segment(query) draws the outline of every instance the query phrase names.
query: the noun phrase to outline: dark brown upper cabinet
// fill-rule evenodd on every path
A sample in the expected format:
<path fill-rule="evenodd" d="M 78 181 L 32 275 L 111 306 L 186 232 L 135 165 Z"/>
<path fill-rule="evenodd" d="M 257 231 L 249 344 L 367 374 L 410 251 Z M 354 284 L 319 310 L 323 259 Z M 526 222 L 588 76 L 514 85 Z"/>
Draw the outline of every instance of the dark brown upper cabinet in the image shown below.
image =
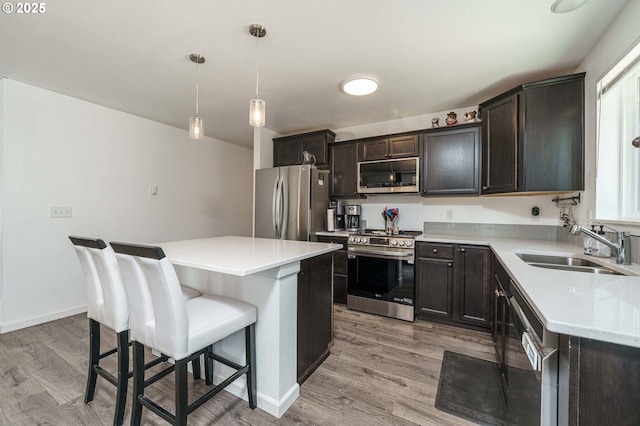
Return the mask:
<path fill-rule="evenodd" d="M 381 160 L 391 158 L 416 157 L 419 155 L 419 138 L 417 134 L 409 134 L 407 135 L 398 135 L 386 137 L 369 139 L 358 142 L 358 161 L 366 161 Z"/>
<path fill-rule="evenodd" d="M 473 123 L 438 129 L 428 130 L 421 135 L 422 179 L 422 195 L 470 195 L 479 194 L 480 190 L 481 144 L 481 138 L 480 123 Z"/>
<path fill-rule="evenodd" d="M 546 192 L 584 190 L 584 72 L 522 85 L 480 104 L 482 123 L 482 194 L 517 192 Z"/>
<path fill-rule="evenodd" d="M 335 140 L 335 133 L 327 129 L 308 133 L 277 138 L 273 138 L 273 167 L 295 165 L 303 164 L 303 152 L 306 151 L 313 155 L 316 159 L 315 164 L 319 167 L 329 167 L 329 144 Z"/>
<path fill-rule="evenodd" d="M 358 179 L 357 160 L 358 142 L 339 142 L 330 144 L 330 172 L 331 178 L 330 193 L 330 197 L 344 197 L 351 198 L 358 197 L 357 189 Z"/>

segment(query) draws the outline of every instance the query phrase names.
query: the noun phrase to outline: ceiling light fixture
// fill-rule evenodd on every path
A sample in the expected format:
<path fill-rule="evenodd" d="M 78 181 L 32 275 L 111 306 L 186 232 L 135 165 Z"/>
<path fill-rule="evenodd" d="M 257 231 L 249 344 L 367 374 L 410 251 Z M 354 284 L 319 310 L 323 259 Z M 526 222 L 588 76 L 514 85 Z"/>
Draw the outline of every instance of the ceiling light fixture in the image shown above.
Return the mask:
<path fill-rule="evenodd" d="M 588 0 L 555 0 L 550 9 L 554 13 L 558 14 L 570 12 L 579 8 L 586 4 Z"/>
<path fill-rule="evenodd" d="M 205 63 L 205 57 L 197 53 L 193 53 L 189 55 L 189 59 L 196 64 L 196 103 L 195 116 L 190 118 L 190 123 L 189 130 L 190 138 L 194 139 L 199 140 L 203 139 L 204 135 L 204 128 L 203 119 L 199 115 L 199 93 L 198 70 L 199 64 Z"/>
<path fill-rule="evenodd" d="M 266 35 L 266 28 L 262 25 L 258 24 L 254 24 L 249 27 L 249 31 L 252 36 L 256 38 L 256 94 L 255 98 L 250 100 L 249 121 L 249 125 L 256 127 L 263 127 L 266 123 L 266 102 L 259 98 L 259 39 Z"/>
<path fill-rule="evenodd" d="M 350 95 L 359 96 L 367 95 L 375 92 L 378 88 L 378 82 L 372 78 L 368 77 L 358 77 L 360 78 L 351 79 L 344 82 L 342 86 L 342 90 L 346 93 Z"/>

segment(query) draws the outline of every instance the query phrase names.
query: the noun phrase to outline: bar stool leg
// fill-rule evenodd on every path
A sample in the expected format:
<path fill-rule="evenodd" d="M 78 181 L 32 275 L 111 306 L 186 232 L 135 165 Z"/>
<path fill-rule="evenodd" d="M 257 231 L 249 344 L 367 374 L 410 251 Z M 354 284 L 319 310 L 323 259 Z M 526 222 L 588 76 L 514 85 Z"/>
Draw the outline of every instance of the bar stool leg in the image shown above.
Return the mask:
<path fill-rule="evenodd" d="M 117 334 L 117 355 L 118 359 L 117 376 L 117 391 L 114 421 L 114 426 L 122 426 L 125 412 L 129 370 L 129 330 L 125 330 Z"/>
<path fill-rule="evenodd" d="M 205 355 L 205 366 L 204 364 L 205 372 L 205 382 L 207 386 L 212 386 L 214 382 L 214 361 L 211 356 L 214 351 L 214 343 L 207 348 Z"/>
<path fill-rule="evenodd" d="M 188 362 L 188 358 L 183 359 L 175 362 L 175 404 L 176 408 L 175 415 L 175 426 L 187 426 L 188 404 L 188 394 L 187 377 L 188 373 L 187 368 Z"/>
<path fill-rule="evenodd" d="M 251 409 L 255 409 L 257 406 L 256 372 L 255 335 L 255 323 L 253 323 L 245 328 L 246 361 L 249 365 L 249 369 L 247 373 L 247 386 L 249 405 Z"/>
<path fill-rule="evenodd" d="M 96 368 L 99 364 L 100 350 L 100 324 L 96 321 L 92 319 L 89 319 L 89 335 L 90 339 L 89 344 L 89 361 L 87 381 L 84 403 L 92 401 L 94 396 L 97 378 Z"/>
<path fill-rule="evenodd" d="M 144 382 L 145 366 L 144 345 L 134 340 L 133 345 L 133 395 L 131 419 L 131 426 L 139 426 L 141 423 L 142 409 L 142 405 L 138 398 L 144 396 Z"/>
<path fill-rule="evenodd" d="M 192 365 L 193 376 L 194 380 L 198 380 L 201 379 L 201 366 L 200 357 L 196 358 L 191 361 Z"/>

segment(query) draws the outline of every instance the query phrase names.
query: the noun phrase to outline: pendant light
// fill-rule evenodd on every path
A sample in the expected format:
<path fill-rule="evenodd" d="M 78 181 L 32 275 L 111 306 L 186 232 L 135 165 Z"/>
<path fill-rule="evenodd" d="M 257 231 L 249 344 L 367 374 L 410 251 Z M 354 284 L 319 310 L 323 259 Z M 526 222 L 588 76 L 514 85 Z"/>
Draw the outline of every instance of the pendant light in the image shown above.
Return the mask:
<path fill-rule="evenodd" d="M 197 53 L 193 53 L 189 55 L 189 59 L 196 64 L 196 101 L 195 116 L 190 117 L 190 123 L 189 130 L 190 138 L 194 139 L 199 140 L 203 139 L 204 135 L 204 126 L 202 117 L 199 117 L 199 93 L 198 70 L 199 64 L 205 63 L 205 57 Z"/>
<path fill-rule="evenodd" d="M 266 28 L 262 25 L 258 24 L 254 24 L 249 27 L 250 34 L 256 38 L 256 94 L 255 98 L 250 100 L 249 121 L 250 126 L 261 127 L 265 126 L 266 120 L 266 105 L 265 101 L 259 98 L 259 39 L 266 35 Z"/>

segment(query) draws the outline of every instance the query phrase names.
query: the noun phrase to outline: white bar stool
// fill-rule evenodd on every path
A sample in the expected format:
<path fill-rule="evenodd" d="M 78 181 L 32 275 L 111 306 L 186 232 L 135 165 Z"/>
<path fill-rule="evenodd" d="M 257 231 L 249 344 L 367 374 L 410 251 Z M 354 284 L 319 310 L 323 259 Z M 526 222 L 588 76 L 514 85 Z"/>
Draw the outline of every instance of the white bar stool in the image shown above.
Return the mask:
<path fill-rule="evenodd" d="M 118 426 L 123 424 L 125 410 L 128 380 L 134 374 L 129 371 L 129 312 L 127 295 L 116 258 L 112 248 L 101 239 L 71 236 L 69 238 L 73 244 L 84 274 L 87 297 L 87 316 L 89 320 L 89 362 L 87 382 L 85 394 L 85 404 L 93 400 L 98 374 L 116 387 L 116 400 L 113 424 Z M 117 347 L 101 353 L 100 345 L 101 325 L 115 331 L 117 338 Z M 100 367 L 100 360 L 117 352 L 117 377 Z M 181 289 L 184 298 L 190 299 L 201 295 L 201 293 L 183 285 Z M 168 360 L 168 356 L 163 355 L 148 363 L 145 368 L 148 368 Z M 200 378 L 200 367 L 198 359 L 193 366 L 194 378 Z"/>
<path fill-rule="evenodd" d="M 128 290 L 135 288 L 138 297 L 150 296 L 145 302 L 149 306 L 143 307 L 132 298 L 133 291 L 129 292 L 129 308 L 131 312 L 131 338 L 133 342 L 133 403 L 131 425 L 141 424 L 143 405 L 171 424 L 183 426 L 187 424 L 187 416 L 239 377 L 246 374 L 249 405 L 253 410 L 257 404 L 256 382 L 255 325 L 257 318 L 257 307 L 235 299 L 212 295 L 205 295 L 184 301 L 180 294 L 179 283 L 174 268 L 160 247 L 111 242 L 122 271 L 124 281 Z M 175 413 L 171 413 L 145 395 L 145 388 L 168 373 L 162 372 L 145 380 L 144 361 L 144 346 L 157 349 L 175 359 Z M 207 379 L 212 373 L 209 360 L 215 360 L 233 368 L 236 372 L 193 402 L 188 405 L 187 363 L 204 354 Z M 213 354 L 214 343 L 243 329 L 245 334 L 246 353 L 245 366 Z"/>

